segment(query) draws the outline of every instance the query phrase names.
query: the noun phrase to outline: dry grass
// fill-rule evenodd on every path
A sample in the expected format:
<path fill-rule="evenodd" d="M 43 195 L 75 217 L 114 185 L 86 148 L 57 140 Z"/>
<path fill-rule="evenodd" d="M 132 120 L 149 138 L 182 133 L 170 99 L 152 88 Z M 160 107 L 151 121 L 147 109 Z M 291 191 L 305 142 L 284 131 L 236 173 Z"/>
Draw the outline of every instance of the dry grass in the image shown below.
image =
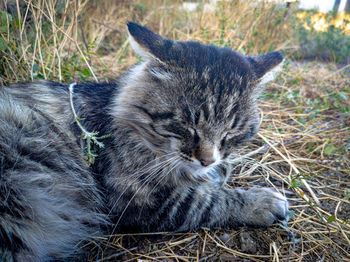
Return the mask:
<path fill-rule="evenodd" d="M 294 213 L 288 223 L 274 226 L 268 229 L 243 228 L 238 230 L 206 229 L 184 233 L 157 233 L 124 235 L 118 234 L 88 243 L 84 248 L 89 251 L 89 261 L 138 260 L 199 261 L 350 261 L 350 226 L 348 222 L 350 215 L 350 162 L 349 158 L 350 142 L 349 90 L 350 82 L 348 67 L 337 69 L 335 65 L 314 63 L 300 64 L 289 61 L 276 81 L 268 85 L 260 104 L 262 119 L 261 130 L 255 140 L 242 150 L 242 154 L 251 153 L 237 165 L 229 186 L 234 187 L 268 186 L 274 187 L 289 198 Z M 145 24 L 153 30 L 173 39 L 192 40 L 230 47 L 246 54 L 256 54 L 278 49 L 288 51 L 294 48 L 289 19 L 294 10 L 280 10 L 271 4 L 252 5 L 250 1 L 223 1 L 211 9 L 204 5 L 206 1 L 195 12 L 179 11 L 180 1 L 161 1 L 144 0 L 115 2 L 110 0 L 90 1 L 58 1 L 54 7 L 53 1 L 35 0 L 20 1 L 14 0 L 8 5 L 13 13 L 11 23 L 9 15 L 0 22 L 7 22 L 7 30 L 0 26 L 0 82 L 5 83 L 43 78 L 68 82 L 78 79 L 98 80 L 115 78 L 129 66 L 139 61 L 130 48 L 126 36 L 125 22 L 130 20 Z"/>
<path fill-rule="evenodd" d="M 243 53 L 256 54 L 274 50 L 285 49 L 289 42 L 291 34 L 287 23 L 290 11 L 277 8 L 273 5 L 266 3 L 252 7 L 253 1 L 235 1 L 234 9 L 231 2 L 224 1 L 217 5 L 209 7 L 202 2 L 197 11 L 189 12 L 180 8 L 182 1 L 164 1 L 159 5 L 160 1 L 151 0 L 121 1 L 116 2 L 112 0 L 79 0 L 75 1 L 51 0 L 1 0 L 4 11 L 0 18 L 0 83 L 7 84 L 11 82 L 38 78 L 42 78 L 63 81 L 72 81 L 76 79 L 87 79 L 91 80 L 115 78 L 121 71 L 138 61 L 128 44 L 126 28 L 126 21 L 135 21 L 146 25 L 153 30 L 172 39 L 195 40 L 205 43 L 213 43 L 220 46 L 228 46 Z"/>

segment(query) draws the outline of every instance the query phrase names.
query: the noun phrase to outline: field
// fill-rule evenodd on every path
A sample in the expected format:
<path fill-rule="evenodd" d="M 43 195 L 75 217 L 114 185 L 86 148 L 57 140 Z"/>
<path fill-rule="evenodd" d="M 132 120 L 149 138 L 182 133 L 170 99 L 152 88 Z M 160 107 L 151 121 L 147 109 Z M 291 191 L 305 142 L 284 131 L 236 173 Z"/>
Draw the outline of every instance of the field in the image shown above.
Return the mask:
<path fill-rule="evenodd" d="M 229 47 L 244 54 L 252 55 L 279 50 L 286 56 L 284 67 L 275 81 L 268 84 L 260 100 L 261 126 L 260 133 L 241 151 L 246 157 L 236 165 L 229 187 L 269 186 L 275 188 L 288 197 L 291 207 L 289 219 L 266 229 L 243 228 L 235 230 L 213 229 L 203 228 L 197 231 L 181 233 L 116 234 L 103 237 L 81 245 L 87 252 L 89 261 L 153 261 L 334 261 L 350 261 L 350 97 L 350 26 L 345 14 L 340 23 L 331 23 L 339 18 L 335 14 L 323 15 L 326 25 L 319 31 L 312 27 L 314 12 L 300 14 L 294 5 L 288 8 L 271 3 L 251 1 L 219 1 L 215 4 L 208 1 L 198 1 L 198 6 L 192 11 L 184 8 L 182 1 L 137 0 L 133 1 L 35 0 L 1 1 L 0 26 L 0 84 L 5 85 L 19 81 L 30 81 L 42 78 L 69 83 L 76 81 L 112 81 L 141 59 L 133 53 L 127 40 L 126 21 L 135 21 L 170 39 L 199 41 L 203 43 Z"/>

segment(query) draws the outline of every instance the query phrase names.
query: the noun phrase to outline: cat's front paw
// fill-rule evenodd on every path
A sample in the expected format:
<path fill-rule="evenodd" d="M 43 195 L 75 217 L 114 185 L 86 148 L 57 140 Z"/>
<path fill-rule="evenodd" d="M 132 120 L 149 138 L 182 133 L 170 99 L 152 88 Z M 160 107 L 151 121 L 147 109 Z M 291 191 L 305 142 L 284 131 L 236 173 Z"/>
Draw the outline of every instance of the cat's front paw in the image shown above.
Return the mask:
<path fill-rule="evenodd" d="M 284 196 L 270 188 L 253 188 L 246 191 L 245 193 L 246 199 L 245 197 L 246 202 L 242 211 L 244 218 L 244 224 L 252 226 L 264 227 L 268 227 L 278 220 L 282 220 L 286 218 L 288 210 L 289 205 L 287 200 Z"/>

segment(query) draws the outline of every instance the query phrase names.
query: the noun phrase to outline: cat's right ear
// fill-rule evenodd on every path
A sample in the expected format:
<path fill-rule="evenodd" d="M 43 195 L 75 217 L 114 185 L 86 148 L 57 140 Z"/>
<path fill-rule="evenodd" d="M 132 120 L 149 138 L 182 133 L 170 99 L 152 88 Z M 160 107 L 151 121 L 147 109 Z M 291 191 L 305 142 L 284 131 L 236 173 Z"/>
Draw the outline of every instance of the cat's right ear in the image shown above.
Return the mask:
<path fill-rule="evenodd" d="M 132 22 L 128 22 L 127 24 L 129 36 L 129 40 L 131 45 L 136 53 L 145 59 L 154 58 L 161 61 L 167 57 L 167 54 L 173 45 L 173 41 L 169 39 L 162 37 L 146 28 L 142 26 Z"/>
<path fill-rule="evenodd" d="M 272 53 L 268 53 L 257 56 L 249 56 L 248 59 L 255 73 L 255 75 L 259 84 L 262 85 L 273 80 L 278 72 L 280 71 L 283 63 L 284 57 L 278 52 L 270 52 Z"/>

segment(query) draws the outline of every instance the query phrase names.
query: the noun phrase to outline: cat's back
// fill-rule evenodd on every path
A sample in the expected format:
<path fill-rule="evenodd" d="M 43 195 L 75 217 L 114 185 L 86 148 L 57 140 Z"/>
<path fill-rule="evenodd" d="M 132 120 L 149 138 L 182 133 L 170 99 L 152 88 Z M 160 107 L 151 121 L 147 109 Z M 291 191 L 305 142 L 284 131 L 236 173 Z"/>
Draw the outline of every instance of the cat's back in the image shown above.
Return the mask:
<path fill-rule="evenodd" d="M 67 106 L 63 101 L 64 91 L 54 92 L 47 84 L 41 83 L 23 83 L 9 87 L 2 87 L 0 90 L 0 119 L 1 123 L 0 128 L 0 153 L 7 159 L 16 152 L 18 156 L 26 156 L 37 159 L 40 164 L 46 159 L 54 158 L 53 154 L 59 154 L 63 157 L 71 156 L 76 160 L 82 157 L 79 147 L 76 145 L 74 136 L 66 125 L 62 124 L 64 117 L 68 123 L 70 119 Z M 78 165 L 85 166 L 84 161 L 78 161 Z M 21 158 L 17 160 L 25 160 Z M 59 93 L 62 93 L 60 97 Z"/>
<path fill-rule="evenodd" d="M 73 133 L 68 126 L 71 121 L 71 113 L 69 109 L 69 92 L 65 86 L 48 82 L 19 84 L 11 87 L 0 88 L 0 225 L 0 246 L 5 250 L 18 261 L 40 261 L 51 257 L 63 257 L 74 252 L 74 247 L 80 240 L 85 238 L 95 231 L 104 218 L 100 213 L 103 204 L 93 178 L 88 168 L 82 151 Z"/>
<path fill-rule="evenodd" d="M 55 82 L 43 80 L 41 80 L 34 82 L 23 82 L 14 84 L 8 87 L 0 87 L 0 98 L 5 101 L 12 101 L 12 105 L 16 108 L 27 108 L 28 111 L 40 112 L 48 117 L 55 119 L 55 122 L 62 124 L 62 121 L 67 120 L 72 115 L 69 109 L 69 91 L 67 85 Z M 9 105 L 7 102 L 7 108 Z"/>
<path fill-rule="evenodd" d="M 27 158 L 32 159 L 31 164 L 42 164 L 46 161 L 52 160 L 58 162 L 55 155 L 59 154 L 63 158 L 71 157 L 74 162 L 78 160 L 77 165 L 81 166 L 85 165 L 81 151 L 77 145 L 73 134 L 64 122 L 71 122 L 71 115 L 68 108 L 68 103 L 64 102 L 65 93 L 63 88 L 59 88 L 55 89 L 52 82 L 41 81 L 36 83 L 21 83 L 8 87 L 0 87 L 0 156 L 6 159 L 5 166 L 2 166 L 2 170 L 6 170 L 12 155 L 17 155 L 17 162 L 12 164 L 17 168 Z M 30 166 L 28 162 L 27 166 Z"/>

